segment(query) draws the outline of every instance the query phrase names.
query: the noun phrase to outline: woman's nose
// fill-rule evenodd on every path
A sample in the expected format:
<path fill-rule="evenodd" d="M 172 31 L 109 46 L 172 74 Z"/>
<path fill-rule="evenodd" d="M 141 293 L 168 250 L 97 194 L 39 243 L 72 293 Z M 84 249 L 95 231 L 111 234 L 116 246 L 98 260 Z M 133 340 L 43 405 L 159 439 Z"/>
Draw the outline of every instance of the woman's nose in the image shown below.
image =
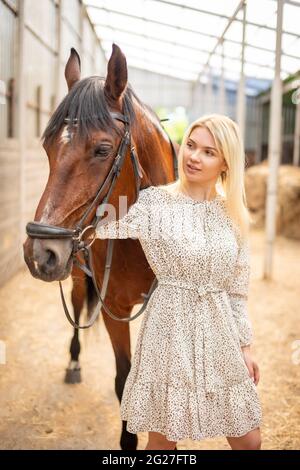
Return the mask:
<path fill-rule="evenodd" d="M 194 162 L 198 162 L 201 161 L 202 157 L 202 153 L 200 149 L 198 149 L 194 151 L 191 155 L 191 160 L 196 161 Z"/>

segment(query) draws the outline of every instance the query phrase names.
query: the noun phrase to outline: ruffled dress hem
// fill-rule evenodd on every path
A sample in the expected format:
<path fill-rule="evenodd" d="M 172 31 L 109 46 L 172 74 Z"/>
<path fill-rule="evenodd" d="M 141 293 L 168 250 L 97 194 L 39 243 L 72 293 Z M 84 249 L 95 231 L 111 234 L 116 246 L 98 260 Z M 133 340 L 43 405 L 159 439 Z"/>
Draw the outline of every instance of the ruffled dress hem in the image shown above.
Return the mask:
<path fill-rule="evenodd" d="M 250 377 L 245 381 L 227 388 L 222 388 L 216 393 L 207 393 L 201 388 L 180 387 L 167 383 L 136 381 L 123 397 L 121 405 L 121 419 L 127 422 L 127 431 L 134 434 L 141 432 L 158 432 L 164 435 L 168 440 L 177 442 L 184 439 L 199 440 L 223 436 L 230 437 L 240 437 L 262 425 L 262 414 L 256 390 L 256 386 Z M 198 409 L 198 416 L 193 410 Z"/>

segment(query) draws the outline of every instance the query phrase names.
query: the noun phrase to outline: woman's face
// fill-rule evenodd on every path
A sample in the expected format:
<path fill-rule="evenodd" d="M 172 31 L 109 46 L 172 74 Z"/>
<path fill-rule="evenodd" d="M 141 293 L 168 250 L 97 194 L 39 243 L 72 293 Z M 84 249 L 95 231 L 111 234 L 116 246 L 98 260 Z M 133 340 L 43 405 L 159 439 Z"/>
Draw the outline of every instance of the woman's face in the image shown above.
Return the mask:
<path fill-rule="evenodd" d="M 191 182 L 197 182 L 201 183 L 212 182 L 216 182 L 222 170 L 226 170 L 226 164 L 223 156 L 218 153 L 212 134 L 205 127 L 195 127 L 191 133 L 187 141 L 183 150 L 183 170 L 187 179 Z"/>

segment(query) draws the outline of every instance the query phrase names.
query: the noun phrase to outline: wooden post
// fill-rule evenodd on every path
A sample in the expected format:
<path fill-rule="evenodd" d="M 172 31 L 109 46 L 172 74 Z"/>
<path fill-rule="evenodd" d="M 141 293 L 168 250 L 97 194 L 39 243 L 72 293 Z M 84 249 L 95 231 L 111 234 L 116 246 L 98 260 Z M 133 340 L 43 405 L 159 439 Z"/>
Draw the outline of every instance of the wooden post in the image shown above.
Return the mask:
<path fill-rule="evenodd" d="M 265 249 L 264 270 L 263 279 L 271 279 L 272 275 L 273 259 L 273 247 L 276 235 L 277 193 L 278 168 L 280 163 L 281 153 L 282 117 L 282 85 L 280 73 L 281 71 L 281 55 L 283 12 L 284 0 L 277 0 L 277 14 L 276 45 L 275 71 L 271 94 L 270 122 L 269 127 L 268 152 L 268 166 L 269 170 L 267 186 L 266 209 L 266 232 Z"/>
<path fill-rule="evenodd" d="M 244 3 L 242 8 L 243 14 L 243 23 L 242 38 L 241 47 L 242 45 L 241 54 L 241 66 L 240 77 L 237 96 L 237 122 L 239 126 L 242 137 L 245 139 L 245 121 L 246 117 L 245 108 L 246 101 L 245 90 L 245 74 L 244 70 L 245 56 L 245 46 L 246 24 L 246 3 Z"/>
<path fill-rule="evenodd" d="M 225 76 L 224 63 L 224 41 L 222 41 L 220 45 L 221 47 L 221 72 L 219 80 L 219 110 L 220 114 L 226 114 L 226 94 L 225 83 L 225 79 L 224 74 Z"/>

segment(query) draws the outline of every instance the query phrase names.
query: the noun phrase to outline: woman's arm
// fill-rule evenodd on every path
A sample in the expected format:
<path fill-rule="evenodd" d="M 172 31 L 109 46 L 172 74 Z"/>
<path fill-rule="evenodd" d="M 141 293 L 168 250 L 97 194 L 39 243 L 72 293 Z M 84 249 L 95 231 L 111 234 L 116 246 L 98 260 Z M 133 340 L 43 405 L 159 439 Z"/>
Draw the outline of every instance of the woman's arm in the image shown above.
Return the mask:
<path fill-rule="evenodd" d="M 240 240 L 238 255 L 234 271 L 230 280 L 227 290 L 228 293 L 232 311 L 235 319 L 239 335 L 240 344 L 242 348 L 251 345 L 253 341 L 253 328 L 248 313 L 248 305 L 247 307 L 250 274 L 250 259 L 249 244 L 248 240 Z"/>
<path fill-rule="evenodd" d="M 259 381 L 259 369 L 258 365 L 254 360 L 250 348 L 254 338 L 253 329 L 249 316 L 247 303 L 248 299 L 250 272 L 250 257 L 249 240 L 243 240 L 240 243 L 237 261 L 233 275 L 229 284 L 228 292 L 231 306 L 237 327 L 239 336 L 240 343 L 245 363 L 249 371 L 249 375 L 252 379 L 255 385 L 257 385 Z"/>

